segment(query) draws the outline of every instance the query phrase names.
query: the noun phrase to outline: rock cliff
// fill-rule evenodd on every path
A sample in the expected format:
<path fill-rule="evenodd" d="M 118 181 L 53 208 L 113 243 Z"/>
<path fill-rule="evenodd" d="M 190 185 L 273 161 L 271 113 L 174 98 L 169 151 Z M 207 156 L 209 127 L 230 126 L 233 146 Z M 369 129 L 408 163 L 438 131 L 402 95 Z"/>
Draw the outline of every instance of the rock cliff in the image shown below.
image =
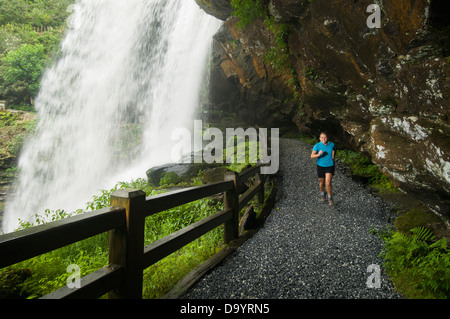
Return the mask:
<path fill-rule="evenodd" d="M 323 130 L 328 131 L 334 140 L 346 146 L 369 154 L 373 162 L 403 190 L 418 196 L 436 211 L 450 217 L 450 125 L 449 118 L 450 30 L 448 16 L 450 2 L 438 0 L 407 0 L 385 1 L 361 0 L 262 0 L 263 18 L 257 18 L 245 27 L 240 26 L 238 17 L 233 16 L 230 0 L 195 0 L 205 11 L 225 21 L 215 38 L 211 79 L 212 114 L 232 114 L 233 120 L 250 126 L 283 127 L 294 125 L 302 133 L 316 135 Z M 375 14 L 367 8 L 374 2 L 380 6 L 380 27 L 370 28 L 368 22 L 377 22 Z"/>

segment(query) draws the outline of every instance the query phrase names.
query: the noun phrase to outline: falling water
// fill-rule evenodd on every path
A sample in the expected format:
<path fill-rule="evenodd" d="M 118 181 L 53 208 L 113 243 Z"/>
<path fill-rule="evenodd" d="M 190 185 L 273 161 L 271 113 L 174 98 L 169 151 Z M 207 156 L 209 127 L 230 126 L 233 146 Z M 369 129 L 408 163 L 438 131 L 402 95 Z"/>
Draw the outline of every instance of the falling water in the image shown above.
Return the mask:
<path fill-rule="evenodd" d="M 10 232 L 16 228 L 18 219 L 27 220 L 30 216 L 48 209 L 63 209 L 70 211 L 83 207 L 98 190 L 110 187 L 119 180 L 145 177 L 145 169 L 170 161 L 171 149 L 175 141 L 170 141 L 171 133 L 175 128 L 192 126 L 194 113 L 198 100 L 212 37 L 220 25 L 219 21 L 203 12 L 193 0 L 79 0 L 70 8 L 73 12 L 68 21 L 70 27 L 62 43 L 60 57 L 44 76 L 35 106 L 39 114 L 39 121 L 35 132 L 25 145 L 19 160 L 19 174 L 14 195 L 8 200 L 3 221 L 3 232 Z"/>

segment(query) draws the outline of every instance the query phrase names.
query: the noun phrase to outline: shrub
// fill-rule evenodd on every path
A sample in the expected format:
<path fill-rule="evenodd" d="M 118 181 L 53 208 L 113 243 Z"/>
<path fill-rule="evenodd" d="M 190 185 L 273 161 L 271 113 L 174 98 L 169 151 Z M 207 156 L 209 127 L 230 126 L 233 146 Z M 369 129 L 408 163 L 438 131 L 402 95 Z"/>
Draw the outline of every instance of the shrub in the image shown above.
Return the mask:
<path fill-rule="evenodd" d="M 32 98 L 37 94 L 40 85 L 40 81 L 46 61 L 46 56 L 43 45 L 39 44 L 33 45 L 25 44 L 16 50 L 8 52 L 8 53 L 1 61 L 2 65 L 0 69 L 2 80 L 2 95 L 10 98 L 13 104 L 18 104 L 31 102 Z"/>

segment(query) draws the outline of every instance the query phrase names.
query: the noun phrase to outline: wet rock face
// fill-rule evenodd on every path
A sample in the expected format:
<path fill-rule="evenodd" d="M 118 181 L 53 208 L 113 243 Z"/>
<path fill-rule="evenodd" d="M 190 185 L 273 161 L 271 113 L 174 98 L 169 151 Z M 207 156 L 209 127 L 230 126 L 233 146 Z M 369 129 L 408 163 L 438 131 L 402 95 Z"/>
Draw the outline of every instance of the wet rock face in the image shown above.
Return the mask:
<path fill-rule="evenodd" d="M 448 129 L 440 123 L 421 118 L 415 116 L 403 117 L 388 116 L 374 119 L 371 123 L 371 131 L 369 147 L 374 160 L 403 190 L 416 195 L 420 198 L 426 198 L 426 202 L 433 208 L 445 213 L 450 207 L 446 198 L 450 192 L 450 137 Z"/>
<path fill-rule="evenodd" d="M 276 35 L 259 19 L 243 30 L 238 29 L 229 9 L 221 16 L 226 23 L 216 36 L 214 46 L 214 66 L 212 70 L 212 90 L 213 108 L 229 111 L 237 121 L 253 125 L 283 127 L 294 123 L 299 131 L 316 135 L 322 130 L 329 131 L 333 140 L 353 149 L 369 153 L 374 161 L 403 190 L 417 194 L 434 208 L 450 217 L 450 165 L 449 79 L 450 71 L 450 26 L 447 16 L 450 11 L 450 2 L 435 0 L 412 0 L 382 1 L 380 28 L 369 28 L 366 21 L 372 13 L 367 11 L 367 7 L 377 1 L 369 0 L 352 1 L 344 0 L 267 0 L 267 11 L 277 25 L 285 25 L 289 31 L 284 38 L 289 52 L 287 66 L 277 71 L 266 57 L 272 48 L 277 47 Z M 212 5 L 214 1 L 204 1 Z M 292 86 L 295 78 L 297 86 Z"/>
<path fill-rule="evenodd" d="M 233 117 L 233 125 L 239 124 L 266 127 L 275 127 L 291 123 L 290 118 L 295 115 L 292 111 L 292 105 L 287 105 L 283 102 L 292 92 L 284 83 L 282 78 L 265 65 L 264 58 L 265 54 L 271 45 L 272 41 L 264 25 L 260 22 L 250 26 L 244 30 L 239 30 L 236 26 L 237 19 L 233 18 L 227 21 L 215 36 L 213 46 L 213 68 L 211 72 L 210 90 L 213 110 L 224 111 Z"/>
<path fill-rule="evenodd" d="M 274 17 L 275 21 L 280 23 L 293 22 L 302 16 L 307 10 L 308 6 L 306 5 L 308 1 L 288 0 L 271 0 L 269 3 L 269 7 L 270 15 Z"/>
<path fill-rule="evenodd" d="M 232 13 L 232 9 L 230 4 L 230 0 L 195 0 L 198 5 L 207 13 L 221 20 L 226 20 Z"/>

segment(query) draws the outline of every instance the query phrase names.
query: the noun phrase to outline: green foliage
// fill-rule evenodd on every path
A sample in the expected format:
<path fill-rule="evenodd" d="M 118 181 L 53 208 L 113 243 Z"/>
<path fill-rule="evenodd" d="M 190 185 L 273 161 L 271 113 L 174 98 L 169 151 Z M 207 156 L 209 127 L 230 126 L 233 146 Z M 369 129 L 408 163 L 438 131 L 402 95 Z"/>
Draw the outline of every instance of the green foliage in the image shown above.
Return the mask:
<path fill-rule="evenodd" d="M 439 240 L 434 237 L 430 229 L 421 226 L 411 229 L 410 234 L 404 234 L 400 232 L 390 232 L 383 237 L 385 243 L 385 247 L 382 253 L 386 266 L 393 278 L 394 282 L 399 281 L 408 281 L 410 288 L 402 292 L 410 297 L 421 298 L 450 298 L 450 254 L 445 237 Z"/>
<path fill-rule="evenodd" d="M 396 192 L 397 190 L 395 186 L 385 175 L 381 173 L 377 166 L 372 163 L 371 159 L 367 156 L 360 153 L 349 150 L 338 150 L 336 153 L 336 158 L 340 160 L 343 164 L 349 167 L 352 171 L 352 175 L 363 177 L 368 179 L 368 183 L 372 186 L 376 187 L 380 191 L 387 191 Z"/>
<path fill-rule="evenodd" d="M 20 116 L 18 114 L 10 112 L 0 112 L 0 128 L 2 127 L 15 125 L 15 124 L 20 118 Z"/>
<path fill-rule="evenodd" d="M 223 156 L 223 161 L 225 167 L 230 170 L 239 173 L 250 165 L 255 165 L 254 162 L 260 160 L 260 156 L 259 152 L 260 142 L 249 141 L 248 139 L 244 140 L 235 136 L 233 141 L 231 141 L 231 137 L 227 142 L 227 148 L 225 148 Z M 253 153 L 256 149 L 256 159 L 250 159 L 250 152 L 251 148 Z"/>
<path fill-rule="evenodd" d="M 233 11 L 233 15 L 239 18 L 238 27 L 242 29 L 246 28 L 249 25 L 255 20 L 259 18 L 263 18 L 265 15 L 265 9 L 264 0 L 231 0 L 231 4 Z"/>
<path fill-rule="evenodd" d="M 86 203 L 87 210 L 96 210 L 104 208 L 110 206 L 110 196 L 116 191 L 122 189 L 140 189 L 145 192 L 147 196 L 154 195 L 163 192 L 160 190 L 156 190 L 150 187 L 147 183 L 147 181 L 139 177 L 138 179 L 127 182 L 118 182 L 115 186 L 108 190 L 101 190 L 99 195 L 94 195 L 92 201 Z"/>
<path fill-rule="evenodd" d="M 24 139 L 29 133 L 33 131 L 36 120 L 25 120 L 20 113 L 15 113 L 7 111 L 5 112 L 0 112 L 0 167 L 9 167 L 11 160 L 17 156 L 23 144 Z"/>
<path fill-rule="evenodd" d="M 4 25 L 13 23 L 22 24 L 27 24 L 38 27 L 41 26 L 51 26 L 55 27 L 59 26 L 65 22 L 65 18 L 71 13 L 67 12 L 67 7 L 75 1 L 71 0 L 0 0 L 0 25 Z"/>
<path fill-rule="evenodd" d="M 33 110 L 33 100 L 39 88 L 41 74 L 45 63 L 58 55 L 60 42 L 63 36 L 66 26 L 65 22 L 70 13 L 67 7 L 75 1 L 72 0 L 0 0 L 0 99 L 9 100 L 10 109 Z"/>
<path fill-rule="evenodd" d="M 222 245 L 223 237 L 223 229 L 220 227 L 213 230 L 148 268 L 144 272 L 144 298 L 159 298 L 194 268 L 212 256 L 219 251 Z M 151 216 L 146 219 L 145 230 L 145 244 L 147 245 L 208 216 L 223 209 L 223 204 L 219 202 L 215 203 L 210 199 L 202 199 Z"/>
<path fill-rule="evenodd" d="M 284 73 L 283 74 L 287 75 L 287 79 L 285 83 L 288 87 L 292 88 L 293 92 L 292 98 L 286 102 L 291 102 L 298 103 L 300 111 L 303 105 L 300 96 L 300 90 L 299 92 L 300 85 L 298 76 L 290 60 L 290 52 L 288 42 L 290 31 L 290 24 L 276 24 L 273 17 L 264 19 L 264 23 L 270 32 L 271 31 L 274 35 L 274 39 L 275 45 L 269 49 L 264 58 L 278 74 Z"/>
<path fill-rule="evenodd" d="M 265 60 L 270 63 L 272 67 L 275 71 L 280 72 L 286 68 L 289 68 L 290 65 L 289 60 L 289 53 L 288 40 L 290 29 L 288 24 L 276 24 L 273 17 L 272 17 L 265 20 L 265 24 L 270 31 L 274 34 L 274 38 L 275 46 L 270 48 L 268 52 L 265 57 Z"/>
<path fill-rule="evenodd" d="M 23 220 L 19 218 L 19 225 L 16 231 L 19 230 L 24 229 L 35 226 L 63 219 L 77 214 L 84 213 L 81 209 L 71 213 L 69 213 L 64 210 L 59 209 L 53 210 L 46 209 L 42 214 L 36 214 L 30 218 L 32 220 Z"/>
<path fill-rule="evenodd" d="M 8 24 L 0 27 L 0 57 L 4 57 L 8 52 L 19 49 L 21 45 L 26 44 L 34 45 L 39 44 L 44 45 L 44 50 L 47 55 L 57 55 L 59 44 L 63 36 L 63 28 L 46 27 L 44 31 L 38 31 L 43 29 L 41 28 L 37 28 L 30 25 L 24 25 Z"/>
<path fill-rule="evenodd" d="M 319 76 L 318 72 L 312 67 L 308 67 L 305 72 L 305 77 L 309 78 L 311 80 L 316 80 Z"/>
<path fill-rule="evenodd" d="M 103 233 L 84 240 L 44 254 L 35 257 L 5 268 L 0 270 L 0 279 L 6 272 L 17 271 L 21 269 L 26 269 L 30 271 L 32 276 L 21 283 L 18 288 L 21 296 L 29 299 L 38 298 L 64 286 L 70 274 L 66 270 L 69 265 L 74 264 L 80 266 L 82 276 L 89 274 L 108 264 L 108 238 L 107 233 Z M 69 217 L 74 215 L 84 213 L 81 209 L 71 213 L 61 210 L 50 210 L 46 209 L 43 214 L 36 214 L 31 221 L 19 220 L 19 228 L 16 230 L 24 229 Z"/>
<path fill-rule="evenodd" d="M 160 186 L 165 185 L 172 185 L 177 183 L 178 181 L 179 183 L 179 178 L 177 174 L 174 172 L 168 172 L 161 178 L 160 182 Z"/>
<path fill-rule="evenodd" d="M 46 61 L 46 57 L 43 45 L 39 44 L 34 45 L 24 44 L 19 49 L 9 52 L 1 61 L 2 64 L 0 68 L 1 76 L 2 79 L 3 95 L 9 97 L 13 103 L 29 102 L 37 93 L 40 85 L 40 80 L 44 67 Z"/>
<path fill-rule="evenodd" d="M 300 134 L 299 139 L 308 144 L 313 145 L 318 144 L 316 143 L 320 142 L 318 138 L 316 137 L 312 137 L 301 135 Z"/>

